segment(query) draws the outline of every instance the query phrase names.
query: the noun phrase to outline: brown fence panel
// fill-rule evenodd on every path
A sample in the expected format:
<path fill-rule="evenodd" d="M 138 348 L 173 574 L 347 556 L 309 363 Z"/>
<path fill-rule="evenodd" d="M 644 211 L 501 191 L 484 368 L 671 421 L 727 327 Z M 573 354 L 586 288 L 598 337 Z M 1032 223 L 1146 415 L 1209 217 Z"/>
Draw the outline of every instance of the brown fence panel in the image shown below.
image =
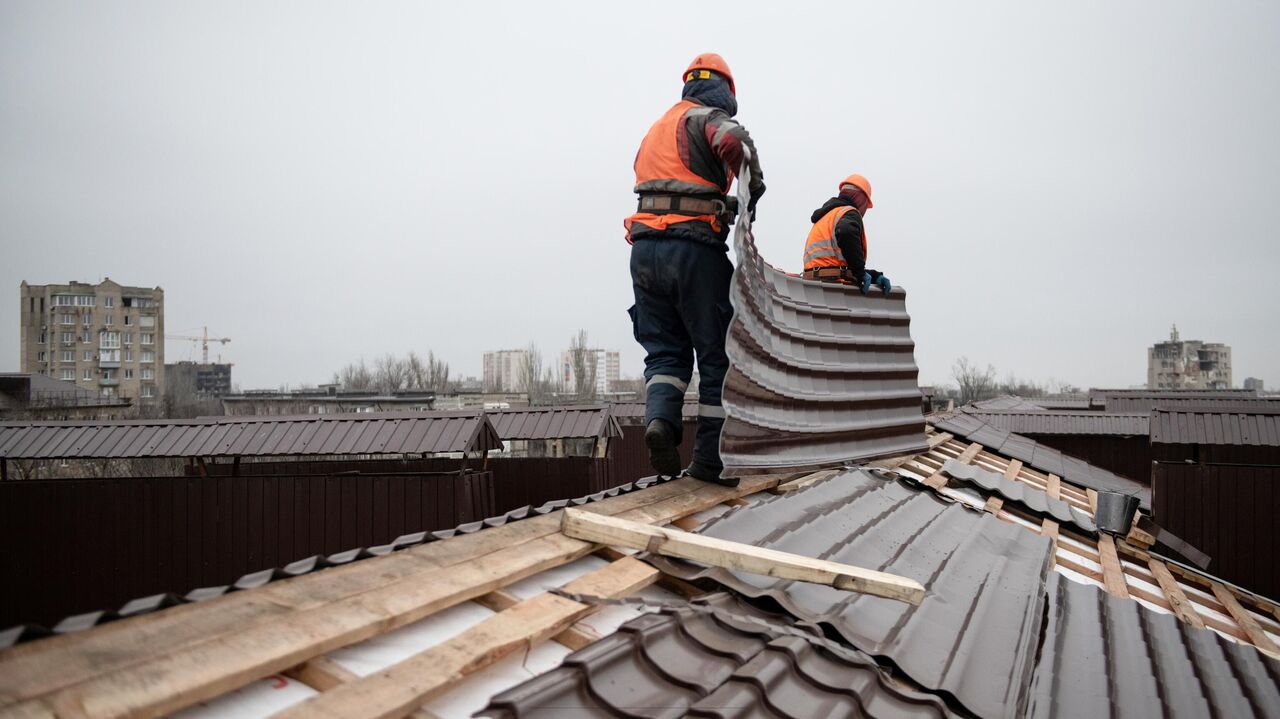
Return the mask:
<path fill-rule="evenodd" d="M 405 533 L 445 529 L 497 514 L 493 474 L 485 472 L 418 473 L 388 475 L 366 474 L 302 476 L 275 474 L 236 476 L 26 480 L 0 483 L 0 575 L 7 579 L 0 597 L 0 628 L 20 623 L 52 624 L 71 614 L 117 608 L 134 598 L 169 592 L 181 594 L 198 587 L 231 584 L 244 574 L 282 565 L 309 556 L 386 543 Z"/>
<path fill-rule="evenodd" d="M 1255 466 L 1157 463 L 1153 472 L 1153 520 L 1211 556 L 1208 572 L 1273 599 L 1280 598 L 1280 567 L 1270 550 L 1275 544 L 1275 518 L 1280 512 L 1280 466 L 1270 465 Z"/>

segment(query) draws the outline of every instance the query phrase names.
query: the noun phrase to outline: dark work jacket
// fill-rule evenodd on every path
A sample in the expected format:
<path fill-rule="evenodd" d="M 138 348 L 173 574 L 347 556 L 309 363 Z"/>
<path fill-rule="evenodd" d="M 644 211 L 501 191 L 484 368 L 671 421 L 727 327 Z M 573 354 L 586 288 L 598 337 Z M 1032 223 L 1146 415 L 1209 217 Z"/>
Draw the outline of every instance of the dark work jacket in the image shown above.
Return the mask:
<path fill-rule="evenodd" d="M 719 186 L 725 186 L 729 169 L 735 172 L 744 160 L 744 147 L 749 149 L 753 191 L 763 183 L 763 175 L 754 145 L 745 128 L 731 117 L 737 113 L 736 99 L 729 91 L 727 81 L 719 77 L 687 81 L 682 92 L 683 98 L 717 110 L 709 114 L 688 118 L 684 125 L 685 136 L 681 139 L 682 154 L 687 153 L 687 166 L 696 174 Z M 632 226 L 631 237 L 632 242 L 647 239 L 683 239 L 708 243 L 727 250 L 726 241 L 729 229 L 722 221 L 720 233 L 715 232 L 707 222 L 679 222 L 662 231 L 649 229 L 639 224 Z"/>
<path fill-rule="evenodd" d="M 811 214 L 811 222 L 816 223 L 831 210 L 841 206 L 853 207 L 853 211 L 846 212 L 836 224 L 834 230 L 835 240 L 844 261 L 854 278 L 860 279 L 864 272 L 871 274 L 872 281 L 877 280 L 881 273 L 867 268 L 862 243 L 864 232 L 863 218 L 853 201 L 843 196 L 837 196 L 829 199 Z"/>

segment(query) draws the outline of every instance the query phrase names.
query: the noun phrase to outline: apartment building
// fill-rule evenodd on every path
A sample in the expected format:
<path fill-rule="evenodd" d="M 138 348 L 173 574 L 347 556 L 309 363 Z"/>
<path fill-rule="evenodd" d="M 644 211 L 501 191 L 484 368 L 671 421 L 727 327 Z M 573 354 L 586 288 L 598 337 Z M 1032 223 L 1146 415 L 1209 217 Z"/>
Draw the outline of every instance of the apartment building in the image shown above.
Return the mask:
<path fill-rule="evenodd" d="M 20 334 L 21 372 L 42 374 L 94 392 L 102 397 L 130 399 L 139 413 L 147 414 L 158 408 L 164 387 L 164 306 L 162 289 L 123 286 L 107 278 L 96 285 L 78 282 L 54 285 L 34 285 L 22 282 L 20 288 Z"/>
<path fill-rule="evenodd" d="M 526 391 L 524 373 L 530 354 L 528 350 L 522 349 L 489 351 L 483 354 L 483 377 L 482 388 L 484 392 L 512 392 L 517 393 Z"/>
<path fill-rule="evenodd" d="M 587 357 L 586 366 L 593 367 L 596 394 L 601 396 L 613 392 L 615 385 L 620 381 L 620 353 L 616 351 L 595 348 L 585 350 Z M 560 380 L 565 390 L 570 390 L 576 386 L 572 351 L 565 351 L 560 356 Z"/>
<path fill-rule="evenodd" d="M 1208 343 L 1197 340 L 1181 340 L 1176 325 L 1171 328 L 1170 340 L 1159 342 L 1148 349 L 1148 375 L 1147 388 L 1152 389 L 1232 389 L 1231 347 L 1221 343 Z"/>

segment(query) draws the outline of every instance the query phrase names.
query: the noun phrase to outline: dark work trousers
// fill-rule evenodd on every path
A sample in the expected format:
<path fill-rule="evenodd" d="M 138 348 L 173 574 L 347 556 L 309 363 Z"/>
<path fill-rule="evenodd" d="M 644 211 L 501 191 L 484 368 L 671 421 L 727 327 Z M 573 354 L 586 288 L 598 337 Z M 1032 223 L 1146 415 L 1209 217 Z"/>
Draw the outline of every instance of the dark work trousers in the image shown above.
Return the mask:
<path fill-rule="evenodd" d="M 728 297 L 733 267 L 724 249 L 694 241 L 679 239 L 640 239 L 633 244 L 630 264 L 636 305 L 630 309 L 636 340 L 646 349 L 646 425 L 654 419 L 666 420 L 681 437 L 683 398 L 692 374 L 696 355 L 699 378 L 699 410 L 693 460 L 711 469 L 723 468 L 718 445 L 725 417 L 721 399 L 722 385 L 729 365 L 724 342 L 733 311 Z"/>

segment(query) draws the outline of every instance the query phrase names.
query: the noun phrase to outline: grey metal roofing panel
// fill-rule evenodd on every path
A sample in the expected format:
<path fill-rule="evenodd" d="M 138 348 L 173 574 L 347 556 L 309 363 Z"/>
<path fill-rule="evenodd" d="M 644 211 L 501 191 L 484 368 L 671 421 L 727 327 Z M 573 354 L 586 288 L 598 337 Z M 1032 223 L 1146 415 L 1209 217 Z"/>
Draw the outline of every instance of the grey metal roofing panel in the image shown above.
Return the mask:
<path fill-rule="evenodd" d="M 1038 514 L 1047 515 L 1062 523 L 1069 523 L 1088 533 L 1097 533 L 1097 527 L 1091 517 L 1063 500 L 1050 498 L 1046 492 L 1035 488 L 1025 483 L 1005 478 L 1001 475 L 970 464 L 965 464 L 949 459 L 943 464 L 942 471 L 952 478 L 974 484 L 988 492 L 996 492 L 1008 500 L 1020 503 Z"/>
<path fill-rule="evenodd" d="M 1025 434 L 1120 436 L 1146 436 L 1149 432 L 1149 416 L 1145 413 L 1080 412 L 1049 410 L 1028 411 L 1022 410 L 993 410 L 966 408 L 962 411 L 981 419 L 989 425 L 1003 430 Z"/>
<path fill-rule="evenodd" d="M 1241 396 L 1212 398 L 1202 397 L 1130 397 L 1126 396 L 1109 398 L 1104 411 L 1123 413 L 1137 413 L 1148 412 L 1158 408 L 1168 409 L 1207 410 L 1251 411 L 1257 409 L 1280 408 L 1280 398 L 1256 397 Z"/>
<path fill-rule="evenodd" d="M 1123 398 L 1159 399 L 1245 399 L 1259 396 L 1256 390 L 1240 389 L 1224 389 L 1214 390 L 1192 389 L 1177 390 L 1165 389 L 1122 389 L 1092 388 L 1089 392 L 1089 399 L 1095 405 L 1105 405 L 1110 409 L 1109 400 Z"/>
<path fill-rule="evenodd" d="M 621 431 L 609 405 L 539 407 L 492 411 L 486 411 L 500 436 L 505 440 L 535 440 L 544 439 L 616 437 L 621 435 Z M 643 417 L 643 407 L 639 411 Z"/>
<path fill-rule="evenodd" d="M 1151 443 L 1156 444 L 1182 444 L 1275 446 L 1280 444 L 1280 404 L 1273 408 L 1254 408 L 1247 412 L 1228 411 L 1169 409 L 1156 409 L 1151 416 Z"/>
<path fill-rule="evenodd" d="M 730 290 L 734 312 L 725 347 L 731 363 L 722 392 L 727 416 L 720 444 L 726 466 L 743 468 L 819 466 L 926 449 L 916 362 L 903 289 L 895 288 L 887 298 L 878 292 L 865 297 L 853 286 L 804 280 L 777 270 L 760 258 L 747 220 L 738 221 L 735 236 L 737 262 Z"/>
<path fill-rule="evenodd" d="M 794 626 L 782 616 L 769 615 L 720 593 L 707 602 L 663 608 L 659 613 L 645 614 L 622 625 L 618 631 L 566 657 L 561 666 L 493 697 L 481 716 L 506 718 L 527 717 L 797 717 L 941 717 L 953 714 L 939 697 L 903 687 L 864 654 Z"/>
<path fill-rule="evenodd" d="M 965 406 L 966 410 L 972 409 L 983 410 L 1000 410 L 1033 411 L 1045 409 L 1034 399 L 1028 399 L 1013 395 L 1002 395 L 991 399 L 975 401 Z"/>
<path fill-rule="evenodd" d="M 991 428 L 980 417 L 960 411 L 931 416 L 928 421 L 937 428 L 969 441 L 979 441 L 986 449 L 1016 459 L 1041 472 L 1052 473 L 1072 484 L 1101 491 L 1113 491 L 1137 496 L 1143 509 L 1150 510 L 1151 495 L 1149 487 L 1073 457 L 1021 435 Z"/>
<path fill-rule="evenodd" d="M 385 454 L 484 451 L 501 447 L 501 441 L 482 411 L 443 413 L 369 413 L 323 416 L 312 415 L 288 416 L 205 418 L 190 420 L 144 420 L 101 422 L 70 422 L 0 423 L 0 457 L 19 459 L 63 459 L 216 456 L 281 456 L 315 454 Z"/>
<path fill-rule="evenodd" d="M 1049 597 L 1045 640 L 1036 669 L 1027 717 L 1078 717 L 1085 719 L 1107 716 L 1194 717 L 1280 716 L 1280 663 L 1251 647 L 1233 642 L 1210 630 L 1194 628 L 1171 615 L 1148 610 L 1132 600 L 1111 596 L 1095 587 L 1080 584 L 1055 574 L 1049 578 L 1047 590 Z"/>
<path fill-rule="evenodd" d="M 690 579 L 711 578 L 748 597 L 768 597 L 800 619 L 826 625 L 858 649 L 889 660 L 922 687 L 951 693 L 968 709 L 982 716 L 1014 716 L 1025 703 L 1024 690 L 1030 680 L 1044 607 L 1043 584 L 1051 565 L 1051 541 L 1016 525 L 895 481 L 877 478 L 865 470 L 852 470 L 809 487 L 734 510 L 703 527 L 701 534 L 899 574 L 921 581 L 928 590 L 920 606 L 820 585 L 719 570 L 694 569 L 674 563 L 667 569 Z"/>

